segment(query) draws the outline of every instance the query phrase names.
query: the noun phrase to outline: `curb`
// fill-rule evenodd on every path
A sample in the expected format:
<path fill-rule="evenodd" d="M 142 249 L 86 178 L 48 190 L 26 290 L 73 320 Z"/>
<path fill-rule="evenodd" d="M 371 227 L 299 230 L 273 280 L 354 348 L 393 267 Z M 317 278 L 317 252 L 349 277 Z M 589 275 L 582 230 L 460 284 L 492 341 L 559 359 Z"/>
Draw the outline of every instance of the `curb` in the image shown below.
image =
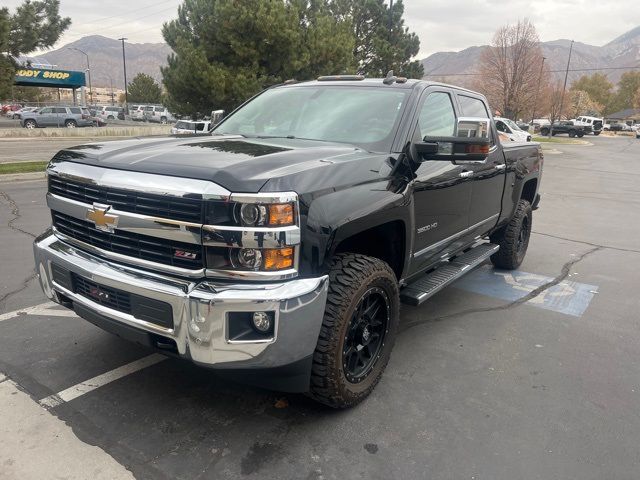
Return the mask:
<path fill-rule="evenodd" d="M 40 172 L 33 172 L 10 174 L 0 174 L 0 183 L 4 183 L 20 181 L 26 181 L 45 180 L 46 176 L 44 171 Z"/>

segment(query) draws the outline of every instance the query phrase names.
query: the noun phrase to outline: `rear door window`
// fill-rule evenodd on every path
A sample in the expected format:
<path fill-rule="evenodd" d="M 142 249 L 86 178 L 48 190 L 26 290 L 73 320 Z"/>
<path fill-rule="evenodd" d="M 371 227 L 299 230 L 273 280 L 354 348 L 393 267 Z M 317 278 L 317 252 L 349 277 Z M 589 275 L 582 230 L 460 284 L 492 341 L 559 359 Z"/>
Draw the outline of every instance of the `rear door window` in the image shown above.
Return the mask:
<path fill-rule="evenodd" d="M 485 104 L 482 100 L 464 95 L 458 95 L 458 100 L 460 105 L 461 113 L 464 117 L 471 117 L 490 118 Z"/>
<path fill-rule="evenodd" d="M 67 112 L 66 108 L 62 107 L 57 107 L 53 109 L 54 114 L 55 113 L 62 114 L 66 114 Z"/>
<path fill-rule="evenodd" d="M 70 107 L 71 113 L 76 114 L 81 114 L 82 112 L 81 108 L 77 107 L 72 107 L 71 109 Z"/>

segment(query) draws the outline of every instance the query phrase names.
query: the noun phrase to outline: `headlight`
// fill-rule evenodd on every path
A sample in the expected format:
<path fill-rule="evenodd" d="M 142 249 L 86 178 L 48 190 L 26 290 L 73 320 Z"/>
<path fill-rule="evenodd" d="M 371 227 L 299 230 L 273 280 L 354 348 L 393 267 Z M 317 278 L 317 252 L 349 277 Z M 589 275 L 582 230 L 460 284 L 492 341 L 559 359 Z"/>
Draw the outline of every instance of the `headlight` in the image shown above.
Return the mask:
<path fill-rule="evenodd" d="M 259 226 L 289 226 L 295 224 L 294 203 L 274 204 L 267 204 L 267 205 L 248 203 L 240 203 L 235 206 L 234 213 L 235 220 L 239 225 L 252 227 Z"/>
<path fill-rule="evenodd" d="M 266 249 L 243 248 L 235 249 L 229 249 L 229 260 L 234 268 L 242 270 L 267 271 L 275 271 L 293 268 L 294 264 L 294 250 L 291 246 L 286 248 Z"/>

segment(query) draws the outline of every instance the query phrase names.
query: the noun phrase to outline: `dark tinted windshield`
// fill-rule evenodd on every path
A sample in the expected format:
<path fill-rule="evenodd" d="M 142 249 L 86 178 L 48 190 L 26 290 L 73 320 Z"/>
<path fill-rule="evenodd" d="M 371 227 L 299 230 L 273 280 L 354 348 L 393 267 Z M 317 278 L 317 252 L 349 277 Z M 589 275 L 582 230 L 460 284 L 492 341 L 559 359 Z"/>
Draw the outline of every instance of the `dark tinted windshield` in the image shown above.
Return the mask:
<path fill-rule="evenodd" d="M 228 134 L 239 134 L 249 137 L 292 137 L 324 141 L 354 144 L 371 151 L 389 151 L 397 124 L 409 91 L 392 88 L 328 86 L 322 85 L 279 88 L 268 90 L 240 109 L 215 129 L 215 133 Z"/>

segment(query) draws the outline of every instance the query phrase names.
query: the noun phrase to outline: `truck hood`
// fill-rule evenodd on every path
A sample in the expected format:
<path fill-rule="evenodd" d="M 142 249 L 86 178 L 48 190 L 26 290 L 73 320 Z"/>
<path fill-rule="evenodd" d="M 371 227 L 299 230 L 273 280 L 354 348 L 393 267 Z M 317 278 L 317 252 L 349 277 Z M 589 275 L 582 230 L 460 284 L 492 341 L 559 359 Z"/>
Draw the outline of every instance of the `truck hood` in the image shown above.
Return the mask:
<path fill-rule="evenodd" d="M 135 138 L 121 141 L 93 143 L 71 147 L 61 151 L 54 156 L 53 161 L 68 161 L 121 170 L 191 178 L 215 182 L 233 192 L 256 193 L 270 180 L 328 167 L 337 162 L 372 157 L 369 153 L 348 145 L 297 139 L 267 139 L 245 138 L 241 136 L 228 136 L 186 137 L 170 137 Z"/>

